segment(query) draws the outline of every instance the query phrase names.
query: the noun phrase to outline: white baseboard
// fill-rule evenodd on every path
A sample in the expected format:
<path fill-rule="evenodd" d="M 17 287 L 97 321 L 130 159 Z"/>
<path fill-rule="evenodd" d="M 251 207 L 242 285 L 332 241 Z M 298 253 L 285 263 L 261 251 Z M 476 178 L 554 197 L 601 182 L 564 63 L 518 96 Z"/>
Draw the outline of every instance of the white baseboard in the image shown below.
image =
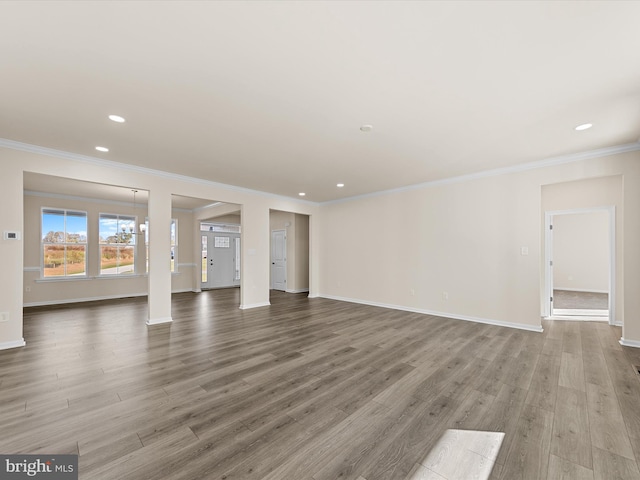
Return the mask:
<path fill-rule="evenodd" d="M 308 298 L 320 298 L 321 296 L 320 294 L 314 293 L 309 293 Z"/>
<path fill-rule="evenodd" d="M 96 301 L 120 299 L 134 297 L 141 297 L 149 295 L 145 292 L 141 293 L 129 293 L 122 295 L 110 295 L 89 297 L 77 298 L 73 299 L 53 300 L 37 302 L 29 302 L 23 303 L 23 307 L 31 307 L 66 304 L 73 303 L 78 303 Z M 193 289 L 172 290 L 172 294 L 177 293 L 194 292 Z"/>
<path fill-rule="evenodd" d="M 558 290 L 574 292 L 587 293 L 598 293 L 606 294 L 610 293 L 606 290 L 583 289 L 569 288 L 568 288 L 554 286 L 554 290 Z"/>
<path fill-rule="evenodd" d="M 619 340 L 619 343 L 623 346 L 638 348 L 640 348 L 640 341 L 630 340 L 624 339 L 624 337 Z"/>
<path fill-rule="evenodd" d="M 621 327 L 623 326 L 623 322 L 621 321 L 614 321 L 613 324 L 615 326 Z"/>
<path fill-rule="evenodd" d="M 453 319 L 493 325 L 530 331 L 541 333 L 543 330 L 542 326 L 536 326 L 516 323 L 506 322 L 498 320 L 447 313 L 409 307 L 398 305 L 394 305 L 336 296 L 320 294 L 319 296 L 325 298 L 341 301 L 398 310 Z"/>
<path fill-rule="evenodd" d="M 285 292 L 288 293 L 295 293 L 293 294 L 301 293 L 305 293 L 309 292 L 309 289 L 307 288 L 305 289 L 286 289 Z"/>
<path fill-rule="evenodd" d="M 16 340 L 16 341 L 0 343 L 0 350 L 12 349 L 13 348 L 23 347 L 27 344 L 26 343 L 23 337 L 21 340 Z"/>
<path fill-rule="evenodd" d="M 261 307 L 268 306 L 272 305 L 269 303 L 271 302 L 262 302 L 264 303 L 248 304 L 244 305 L 240 305 L 240 307 L 239 308 L 243 310 Z"/>
<path fill-rule="evenodd" d="M 146 325 L 150 326 L 155 325 L 169 323 L 173 322 L 172 317 L 168 316 L 170 317 L 162 317 L 153 319 L 149 319 L 146 321 Z"/>
<path fill-rule="evenodd" d="M 27 302 L 22 305 L 25 307 L 32 307 L 39 306 L 56 305 L 72 303 L 78 303 L 95 301 L 106 300 L 120 299 L 124 298 L 133 297 L 147 296 L 147 292 L 143 293 L 134 293 L 123 295 L 111 295 L 90 297 L 76 298 L 58 300 L 54 300 L 35 302 Z"/>

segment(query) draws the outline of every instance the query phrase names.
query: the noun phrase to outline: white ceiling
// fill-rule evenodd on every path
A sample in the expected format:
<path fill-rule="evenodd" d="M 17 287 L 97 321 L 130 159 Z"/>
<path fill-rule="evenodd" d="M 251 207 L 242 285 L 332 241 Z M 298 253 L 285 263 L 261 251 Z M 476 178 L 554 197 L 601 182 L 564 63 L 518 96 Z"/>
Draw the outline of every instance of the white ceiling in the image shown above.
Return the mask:
<path fill-rule="evenodd" d="M 210 2 L 0 1 L 0 137 L 81 154 L 294 197 L 302 190 L 310 201 L 324 201 L 639 141 L 640 133 L 640 1 L 435 2 L 362 1 Z M 126 117 L 126 124 L 115 124 L 106 118 L 113 113 Z M 575 125 L 591 121 L 593 129 L 576 133 Z M 94 151 L 96 144 L 111 148 L 106 155 Z M 360 132 L 361 124 L 373 124 L 373 132 Z"/>

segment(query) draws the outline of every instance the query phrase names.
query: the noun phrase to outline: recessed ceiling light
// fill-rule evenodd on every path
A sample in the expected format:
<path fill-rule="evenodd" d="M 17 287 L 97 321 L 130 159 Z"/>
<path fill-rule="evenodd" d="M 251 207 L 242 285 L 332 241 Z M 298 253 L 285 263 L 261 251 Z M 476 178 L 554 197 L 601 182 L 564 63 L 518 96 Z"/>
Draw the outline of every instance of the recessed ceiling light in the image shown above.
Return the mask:
<path fill-rule="evenodd" d="M 124 123 L 126 119 L 118 115 L 109 115 L 108 118 L 113 121 L 119 123 Z"/>
<path fill-rule="evenodd" d="M 300 191 L 299 196 L 304 196 L 307 194 L 303 192 L 301 192 Z"/>
<path fill-rule="evenodd" d="M 100 146 L 96 146 L 95 148 L 97 151 L 104 152 L 108 152 L 109 150 L 108 148 Z"/>
<path fill-rule="evenodd" d="M 343 183 L 339 183 L 336 185 L 339 189 L 340 188 L 344 187 L 344 184 Z"/>
<path fill-rule="evenodd" d="M 364 132 L 369 132 L 373 130 L 373 125 L 367 124 L 360 126 L 360 130 Z"/>
<path fill-rule="evenodd" d="M 584 123 L 586 124 L 582 124 L 575 127 L 575 130 L 580 131 L 586 130 L 592 127 L 594 125 L 590 123 Z"/>

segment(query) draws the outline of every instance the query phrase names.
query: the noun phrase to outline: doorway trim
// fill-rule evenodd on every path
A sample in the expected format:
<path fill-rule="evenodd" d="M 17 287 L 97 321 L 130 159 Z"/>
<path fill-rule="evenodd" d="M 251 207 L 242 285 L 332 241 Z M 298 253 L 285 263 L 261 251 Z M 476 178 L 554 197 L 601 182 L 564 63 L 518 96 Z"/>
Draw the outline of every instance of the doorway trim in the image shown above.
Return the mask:
<path fill-rule="evenodd" d="M 594 213 L 606 211 L 609 217 L 609 301 L 609 325 L 616 325 L 621 326 L 621 323 L 616 322 L 616 312 L 615 308 L 616 300 L 616 225 L 615 206 L 603 206 L 599 207 L 580 208 L 564 210 L 550 211 L 545 211 L 545 244 L 544 246 L 545 284 L 544 292 L 545 296 L 543 316 L 547 319 L 554 319 L 552 312 L 553 281 L 551 264 L 553 257 L 553 234 L 551 226 L 553 223 L 553 217 L 559 215 Z"/>

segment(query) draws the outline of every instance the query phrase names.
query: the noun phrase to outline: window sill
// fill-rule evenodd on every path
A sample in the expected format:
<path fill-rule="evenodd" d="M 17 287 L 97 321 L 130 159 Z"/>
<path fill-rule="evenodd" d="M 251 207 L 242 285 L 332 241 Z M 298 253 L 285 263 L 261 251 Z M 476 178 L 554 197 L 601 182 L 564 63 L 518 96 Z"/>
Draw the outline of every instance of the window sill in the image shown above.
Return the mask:
<path fill-rule="evenodd" d="M 93 280 L 112 280 L 134 278 L 143 278 L 148 277 L 148 274 L 122 274 L 118 275 L 111 275 L 89 276 L 63 277 L 58 277 L 40 278 L 33 280 L 37 283 L 64 282 L 84 281 Z M 183 272 L 171 272 L 171 275 L 174 276 L 181 275 Z"/>
<path fill-rule="evenodd" d="M 110 280 L 115 279 L 134 278 L 147 277 L 146 274 L 123 274 L 119 275 L 112 275 L 90 276 L 64 277 L 56 277 L 40 278 L 35 280 L 36 283 L 61 282 L 86 281 L 89 280 L 100 280 L 105 279 Z"/>

